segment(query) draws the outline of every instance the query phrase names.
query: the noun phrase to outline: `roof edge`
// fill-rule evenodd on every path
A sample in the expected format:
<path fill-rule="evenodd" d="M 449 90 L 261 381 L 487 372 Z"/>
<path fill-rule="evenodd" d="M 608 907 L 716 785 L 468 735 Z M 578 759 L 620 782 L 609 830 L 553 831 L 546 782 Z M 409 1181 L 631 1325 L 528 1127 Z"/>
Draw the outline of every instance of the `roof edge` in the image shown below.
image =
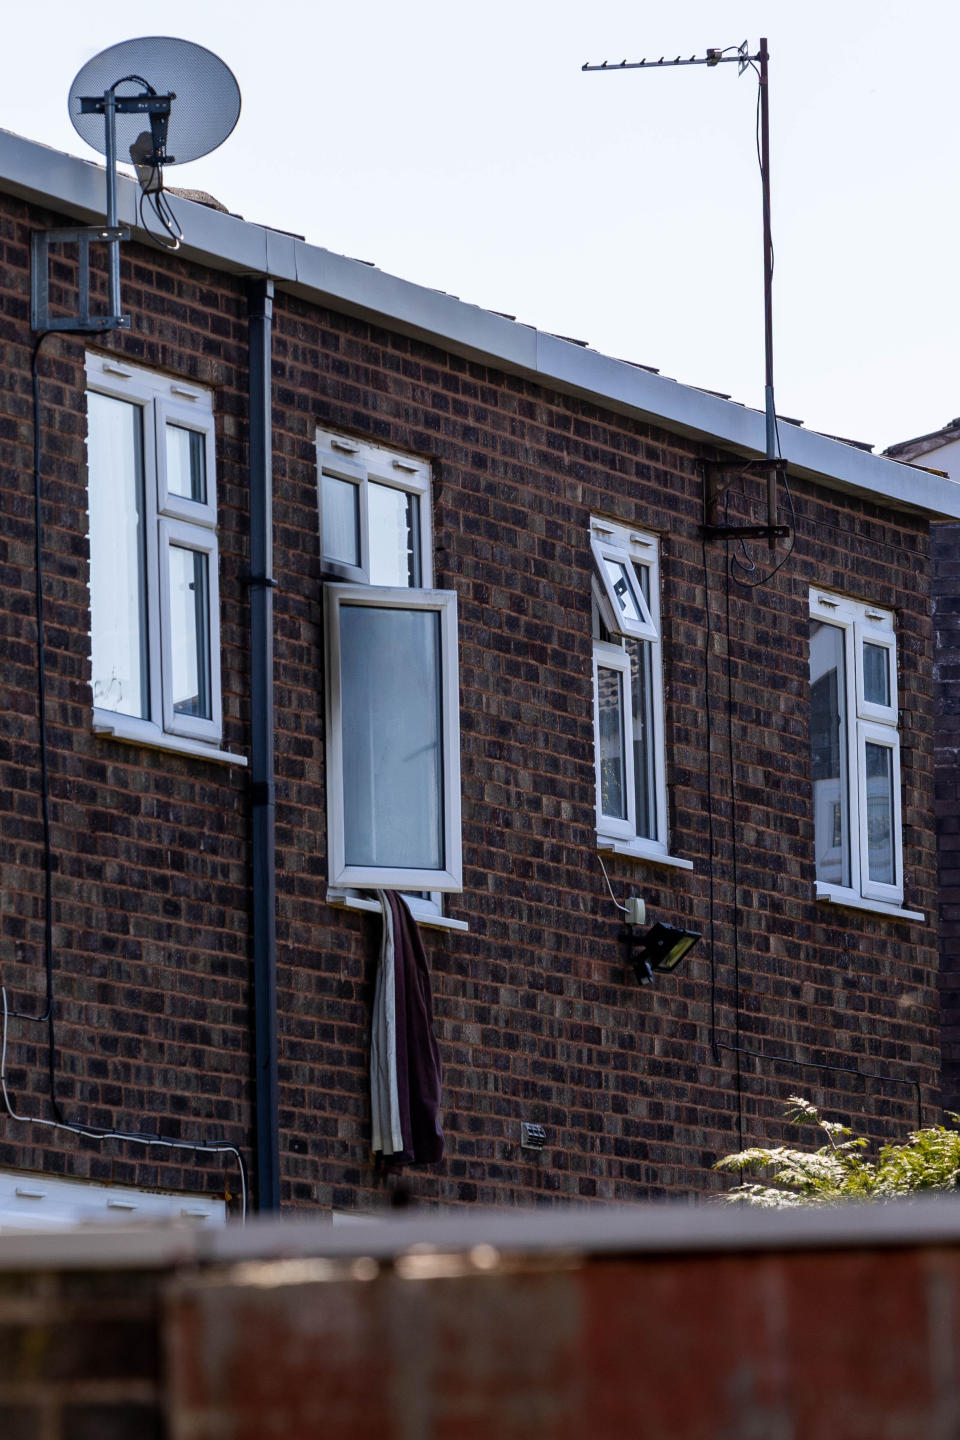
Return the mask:
<path fill-rule="evenodd" d="M 287 292 L 445 348 L 456 354 L 509 371 L 607 408 L 752 458 L 765 453 L 765 422 L 763 413 L 500 316 L 495 313 L 249 221 L 181 199 L 188 239 L 181 248 L 182 257 L 234 274 L 263 274 Z M 813 431 L 780 422 L 781 452 L 793 473 L 835 489 L 933 519 L 960 519 L 960 483 L 897 463 Z M 91 224 L 104 214 L 104 175 L 102 167 L 0 130 L 0 189 Z M 122 175 L 118 187 L 119 222 L 146 239 L 137 214 L 138 186 Z"/>

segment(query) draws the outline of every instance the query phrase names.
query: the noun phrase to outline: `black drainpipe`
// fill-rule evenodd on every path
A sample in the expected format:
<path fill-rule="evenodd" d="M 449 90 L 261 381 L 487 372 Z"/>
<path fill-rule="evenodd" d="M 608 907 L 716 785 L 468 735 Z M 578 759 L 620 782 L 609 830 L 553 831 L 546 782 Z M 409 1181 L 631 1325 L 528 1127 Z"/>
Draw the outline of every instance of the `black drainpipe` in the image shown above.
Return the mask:
<path fill-rule="evenodd" d="M 276 925 L 273 645 L 272 496 L 272 385 L 271 340 L 274 288 L 273 281 L 260 277 L 248 281 L 249 373 L 250 565 L 252 762 L 251 777 L 252 833 L 252 910 L 255 996 L 254 1055 L 255 1071 L 257 1207 L 260 1212 L 279 1212 L 278 1069 L 276 980 Z"/>

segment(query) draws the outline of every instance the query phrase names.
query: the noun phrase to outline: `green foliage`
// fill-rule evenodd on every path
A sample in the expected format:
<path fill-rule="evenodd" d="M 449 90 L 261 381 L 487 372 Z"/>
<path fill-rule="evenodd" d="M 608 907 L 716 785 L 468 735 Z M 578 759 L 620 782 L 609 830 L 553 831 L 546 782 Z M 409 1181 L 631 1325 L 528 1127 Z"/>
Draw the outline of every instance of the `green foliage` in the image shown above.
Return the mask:
<path fill-rule="evenodd" d="M 888 1200 L 926 1191 L 954 1190 L 960 1176 L 960 1130 L 931 1126 L 912 1132 L 904 1144 L 884 1144 L 874 1157 L 867 1156 L 868 1140 L 856 1136 L 849 1127 L 822 1119 L 816 1107 L 802 1097 L 791 1096 L 784 1117 L 795 1124 L 815 1126 L 827 1140 L 816 1150 L 799 1150 L 784 1146 L 752 1147 L 720 1159 L 713 1168 L 723 1173 L 748 1171 L 761 1176 L 759 1180 L 742 1182 L 723 1194 L 724 1201 L 768 1208 L 837 1203 L 848 1200 Z M 951 1120 L 960 1122 L 960 1116 L 950 1113 Z"/>

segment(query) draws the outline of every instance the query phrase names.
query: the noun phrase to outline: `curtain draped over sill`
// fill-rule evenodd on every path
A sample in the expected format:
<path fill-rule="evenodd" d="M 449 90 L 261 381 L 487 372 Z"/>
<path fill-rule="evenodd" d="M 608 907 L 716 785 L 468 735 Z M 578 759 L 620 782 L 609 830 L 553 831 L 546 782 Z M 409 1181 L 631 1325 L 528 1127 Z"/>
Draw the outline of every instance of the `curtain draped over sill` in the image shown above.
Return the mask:
<path fill-rule="evenodd" d="M 418 927 L 402 897 L 393 891 L 377 891 L 383 914 L 383 931 L 373 1008 L 370 1063 L 372 1130 L 372 1148 L 392 1167 L 433 1163 L 444 1159 L 444 1140 L 439 1121 L 442 1074 L 438 1045 L 433 1030 L 431 985 L 428 965 Z"/>

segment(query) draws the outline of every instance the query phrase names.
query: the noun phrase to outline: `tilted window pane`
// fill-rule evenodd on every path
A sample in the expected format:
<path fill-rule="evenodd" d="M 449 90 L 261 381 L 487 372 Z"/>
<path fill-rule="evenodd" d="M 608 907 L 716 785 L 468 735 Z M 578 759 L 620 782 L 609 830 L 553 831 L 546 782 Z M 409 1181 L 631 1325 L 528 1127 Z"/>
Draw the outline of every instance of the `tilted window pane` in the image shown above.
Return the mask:
<path fill-rule="evenodd" d="M 117 713 L 143 718 L 149 714 L 142 412 L 140 406 L 92 392 L 88 396 L 89 517 L 92 679 L 94 706 Z"/>
<path fill-rule="evenodd" d="M 170 493 L 204 504 L 207 500 L 207 491 L 205 449 L 205 436 L 200 432 L 168 422 L 165 427 L 166 465 L 167 488 Z"/>
<path fill-rule="evenodd" d="M 845 654 L 845 633 L 841 628 L 813 620 L 811 624 L 810 662 L 811 666 L 811 739 L 814 800 L 816 878 L 823 882 L 846 887 L 851 883 L 850 848 L 850 821 Z"/>
<path fill-rule="evenodd" d="M 605 556 L 603 562 L 622 615 L 627 620 L 638 624 L 642 623 L 640 608 L 637 602 L 627 567 L 623 564 Z"/>
<path fill-rule="evenodd" d="M 868 870 L 870 881 L 893 885 L 897 884 L 894 842 L 893 754 L 890 747 L 867 742 L 865 748 L 867 807 L 867 826 Z"/>
<path fill-rule="evenodd" d="M 322 478 L 322 538 L 324 559 L 354 566 L 360 566 L 359 485 L 323 473 Z"/>
<path fill-rule="evenodd" d="M 600 785 L 601 813 L 612 818 L 627 820 L 626 770 L 623 713 L 623 678 L 621 672 L 604 666 L 597 667 L 600 770 Z"/>
<path fill-rule="evenodd" d="M 209 560 L 206 554 L 171 544 L 169 548 L 170 638 L 172 661 L 172 698 L 174 713 L 208 719 L 211 715 L 210 658 L 208 568 Z"/>
<path fill-rule="evenodd" d="M 369 539 L 369 581 L 371 585 L 415 588 L 421 586 L 419 497 L 411 493 L 371 481 L 367 488 Z"/>
<path fill-rule="evenodd" d="M 633 717 L 634 780 L 636 796 L 636 824 L 637 836 L 657 840 L 654 711 L 652 664 L 652 645 L 648 642 L 627 638 L 625 645 L 630 657 L 631 673 L 631 698 Z"/>
<path fill-rule="evenodd" d="M 436 611 L 395 609 L 345 603 L 340 606 L 341 697 L 345 847 L 347 865 L 439 869 L 445 864 L 443 841 L 443 771 L 441 705 L 440 615 Z"/>
<path fill-rule="evenodd" d="M 889 663 L 891 652 L 887 647 L 864 642 L 863 647 L 863 673 L 864 697 L 867 702 L 887 707 L 891 704 L 891 693 Z"/>

